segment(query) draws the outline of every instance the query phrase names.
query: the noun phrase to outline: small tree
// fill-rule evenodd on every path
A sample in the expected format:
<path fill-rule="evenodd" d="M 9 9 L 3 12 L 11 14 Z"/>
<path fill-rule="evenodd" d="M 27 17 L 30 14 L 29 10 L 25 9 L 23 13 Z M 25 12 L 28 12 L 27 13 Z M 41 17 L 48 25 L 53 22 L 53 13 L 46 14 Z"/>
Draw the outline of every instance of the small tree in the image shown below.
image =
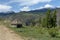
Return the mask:
<path fill-rule="evenodd" d="M 57 26 L 56 22 L 57 24 L 57 19 L 56 12 L 57 14 L 56 10 L 54 10 L 53 17 L 53 27 L 56 27 Z"/>
<path fill-rule="evenodd" d="M 55 9 L 52 15 L 50 10 L 48 10 L 48 12 L 46 14 L 46 27 L 49 28 L 56 27 L 57 26 L 56 21 L 57 23 L 56 17 L 57 19 L 56 15 L 56 11 Z"/>
<path fill-rule="evenodd" d="M 50 28 L 51 26 L 51 13 L 50 15 L 51 11 L 49 9 L 48 12 L 46 14 L 46 24 L 47 28 Z"/>

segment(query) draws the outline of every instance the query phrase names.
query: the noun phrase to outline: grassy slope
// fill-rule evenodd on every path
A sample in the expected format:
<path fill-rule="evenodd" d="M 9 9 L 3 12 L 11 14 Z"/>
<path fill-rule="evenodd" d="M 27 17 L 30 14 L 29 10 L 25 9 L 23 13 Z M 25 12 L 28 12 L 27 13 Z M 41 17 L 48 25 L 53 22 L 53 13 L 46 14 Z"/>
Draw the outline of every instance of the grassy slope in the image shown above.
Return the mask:
<path fill-rule="evenodd" d="M 47 28 L 37 27 L 25 27 L 23 28 L 10 28 L 13 30 L 18 34 L 22 36 L 27 37 L 34 38 L 36 40 L 60 40 L 60 37 L 51 37 L 48 32 L 49 32 Z M 60 31 L 59 34 L 60 36 Z M 59 29 L 58 27 L 57 29 Z M 52 31 L 51 29 L 50 31 Z M 30 40 L 32 40 L 31 38 Z"/>
<path fill-rule="evenodd" d="M 8 27 L 13 30 L 19 35 L 23 37 L 29 37 L 29 40 L 32 40 L 33 37 L 35 40 L 60 40 L 60 36 L 57 37 L 51 37 L 48 32 L 50 31 L 51 32 L 58 31 L 59 35 L 60 35 L 60 27 L 56 27 L 55 29 L 51 28 L 53 29 L 49 29 L 41 27 L 34 27 L 36 26 L 32 27 L 28 26 L 22 28 L 18 28 L 12 27 L 9 25 L 11 23 L 5 23 L 2 21 L 1 20 L 0 24 L 6 25 Z"/>

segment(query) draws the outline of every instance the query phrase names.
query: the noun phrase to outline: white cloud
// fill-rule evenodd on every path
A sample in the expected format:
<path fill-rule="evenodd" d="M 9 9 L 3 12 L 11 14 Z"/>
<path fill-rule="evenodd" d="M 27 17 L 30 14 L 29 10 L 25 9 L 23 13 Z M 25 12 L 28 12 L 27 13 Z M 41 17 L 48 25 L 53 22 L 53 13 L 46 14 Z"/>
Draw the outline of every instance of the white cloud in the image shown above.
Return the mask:
<path fill-rule="evenodd" d="M 22 7 L 24 8 L 20 9 L 20 11 L 30 11 L 29 7 Z"/>
<path fill-rule="evenodd" d="M 20 5 L 25 6 L 23 5 L 29 6 L 37 4 L 41 2 L 50 2 L 52 0 L 23 0 Z"/>
<path fill-rule="evenodd" d="M 19 6 L 29 6 L 37 4 L 41 2 L 51 2 L 53 0 L 11 0 L 11 1 L 7 3 L 7 4 L 15 2 L 17 2 L 21 5 Z"/>
<path fill-rule="evenodd" d="M 15 3 L 13 2 L 19 3 L 20 6 L 26 6 L 19 10 L 24 11 L 28 11 L 32 10 L 28 7 L 39 3 L 40 3 L 44 2 L 42 3 L 47 2 L 51 2 L 53 0 L 12 0 L 10 1 L 4 4 L 6 4 Z M 33 8 L 33 10 L 34 10 L 34 9 Z"/>
<path fill-rule="evenodd" d="M 60 8 L 60 6 L 57 6 L 57 8 Z"/>
<path fill-rule="evenodd" d="M 38 8 L 33 9 L 31 10 L 36 10 L 46 8 L 55 8 L 55 6 L 49 4 L 45 4 L 47 5 L 41 6 Z"/>
<path fill-rule="evenodd" d="M 48 4 L 47 4 L 43 6 L 38 9 L 47 8 L 55 8 L 55 6 Z"/>
<path fill-rule="evenodd" d="M 11 6 L 3 5 L 0 4 L 0 12 L 3 12 L 10 11 L 12 7 Z"/>
<path fill-rule="evenodd" d="M 46 8 L 57 8 L 55 6 L 48 4 L 47 4 L 43 6 L 38 7 L 40 8 L 30 9 L 32 10 L 36 10 Z"/>
<path fill-rule="evenodd" d="M 47 8 L 51 8 L 55 6 L 48 4 L 47 4 L 43 7 Z"/>
<path fill-rule="evenodd" d="M 28 7 L 24 7 L 21 9 L 19 10 L 24 11 L 36 10 L 46 8 L 55 8 L 55 6 L 49 4 L 45 4 L 47 5 L 41 6 L 42 7 L 32 9 Z M 59 5 L 58 7 L 60 7 Z"/>

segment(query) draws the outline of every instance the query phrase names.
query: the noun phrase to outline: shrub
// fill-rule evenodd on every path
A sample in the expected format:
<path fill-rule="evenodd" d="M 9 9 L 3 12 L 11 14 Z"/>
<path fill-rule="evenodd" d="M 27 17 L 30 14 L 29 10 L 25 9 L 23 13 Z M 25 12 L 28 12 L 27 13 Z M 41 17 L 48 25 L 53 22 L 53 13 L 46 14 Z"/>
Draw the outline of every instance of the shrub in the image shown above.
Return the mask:
<path fill-rule="evenodd" d="M 58 29 L 54 28 L 52 28 L 48 30 L 49 35 L 52 37 L 57 37 L 58 33 Z"/>

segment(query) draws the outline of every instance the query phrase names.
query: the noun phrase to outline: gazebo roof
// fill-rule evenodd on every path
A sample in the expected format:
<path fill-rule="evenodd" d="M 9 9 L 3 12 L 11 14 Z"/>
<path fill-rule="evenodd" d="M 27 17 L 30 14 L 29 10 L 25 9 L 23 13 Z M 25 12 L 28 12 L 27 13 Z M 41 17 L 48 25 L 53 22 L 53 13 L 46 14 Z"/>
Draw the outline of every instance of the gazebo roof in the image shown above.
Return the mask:
<path fill-rule="evenodd" d="M 11 24 L 21 24 L 23 23 L 19 20 L 13 20 Z"/>

